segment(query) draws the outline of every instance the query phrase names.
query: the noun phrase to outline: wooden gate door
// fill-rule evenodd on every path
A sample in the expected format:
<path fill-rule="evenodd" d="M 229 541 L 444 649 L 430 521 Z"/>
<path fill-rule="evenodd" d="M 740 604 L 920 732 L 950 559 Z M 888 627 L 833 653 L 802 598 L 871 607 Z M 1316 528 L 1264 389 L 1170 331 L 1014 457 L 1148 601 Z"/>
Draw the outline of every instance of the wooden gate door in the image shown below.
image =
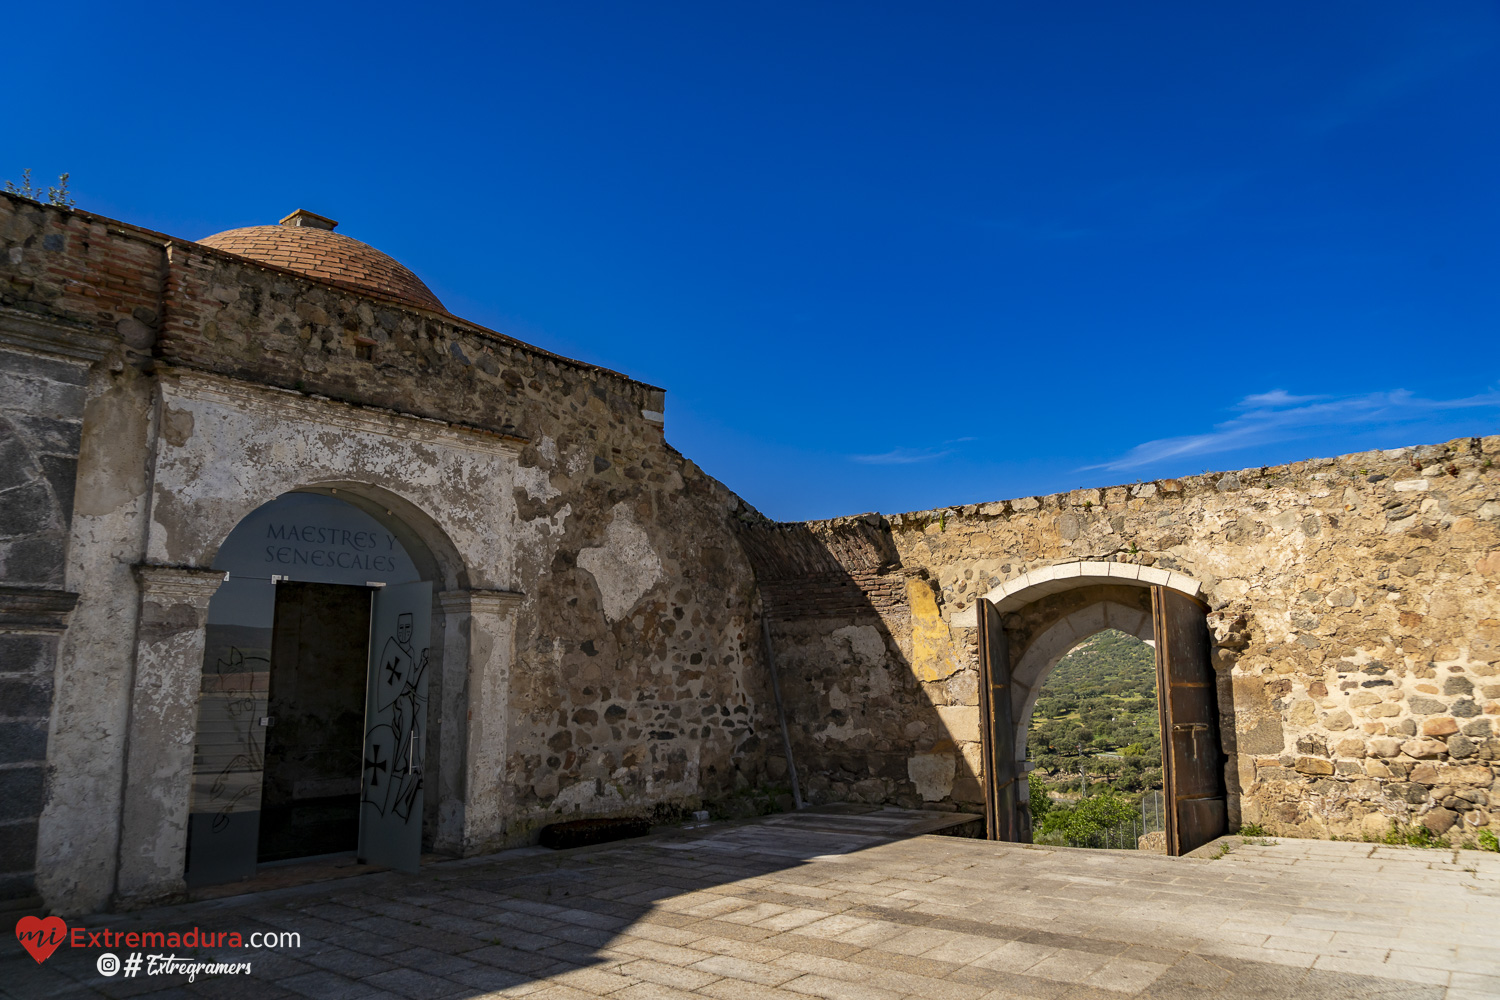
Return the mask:
<path fill-rule="evenodd" d="M 1227 807 L 1222 754 L 1220 748 L 1216 679 L 1210 660 L 1210 644 L 1205 615 L 1207 608 L 1195 599 L 1161 586 L 1152 587 L 1153 620 L 1156 643 L 1157 688 L 1162 741 L 1167 853 L 1177 857 L 1227 833 Z"/>
<path fill-rule="evenodd" d="M 1018 794 L 1021 769 L 1016 757 L 1010 658 L 1007 638 L 994 603 L 982 598 L 976 603 L 980 667 L 980 704 L 982 756 L 986 773 L 984 777 L 987 839 L 1014 842 L 1030 841 Z"/>

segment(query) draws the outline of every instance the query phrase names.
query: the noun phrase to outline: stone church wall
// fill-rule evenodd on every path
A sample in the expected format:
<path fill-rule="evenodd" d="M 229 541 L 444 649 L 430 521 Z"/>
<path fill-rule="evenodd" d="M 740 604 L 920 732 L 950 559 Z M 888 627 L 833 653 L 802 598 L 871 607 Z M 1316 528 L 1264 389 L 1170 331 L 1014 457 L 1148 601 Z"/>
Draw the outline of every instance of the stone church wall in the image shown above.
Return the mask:
<path fill-rule="evenodd" d="M 207 567 L 243 505 L 342 476 L 429 501 L 425 513 L 470 560 L 439 602 L 457 625 L 441 642 L 478 663 L 506 664 L 496 689 L 438 691 L 453 730 L 434 735 L 434 761 L 470 749 L 469 770 L 444 770 L 445 809 L 466 802 L 469 818 L 428 809 L 428 840 L 467 854 L 532 840 L 541 824 L 579 815 L 671 815 L 709 805 L 733 814 L 776 801 L 787 780 L 760 631 L 763 609 L 779 663 L 795 761 L 809 797 L 971 810 L 981 801 L 973 600 L 1039 569 L 1084 561 L 1167 570 L 1198 581 L 1210 606 L 1233 818 L 1310 836 L 1376 835 L 1393 822 L 1418 822 L 1455 839 L 1493 822 L 1500 679 L 1500 437 L 917 513 L 771 525 L 666 443 L 663 391 L 452 318 L 91 215 L 0 195 L 0 418 L 7 426 L 0 512 L 0 687 L 1 894 L 40 892 L 54 909 L 75 913 L 171 890 L 185 817 L 181 742 L 153 719 L 192 717 L 169 654 L 189 646 L 218 579 Z M 1024 643 L 1089 595 L 1078 592 L 1026 606 L 1006 621 Z M 465 697 L 487 707 L 465 720 Z"/>
<path fill-rule="evenodd" d="M 858 528 L 886 573 L 906 581 L 905 601 L 855 600 L 843 615 L 826 613 L 807 588 L 775 602 L 777 652 L 794 705 L 800 759 L 812 796 L 975 808 L 978 731 L 973 601 L 1037 569 L 1079 562 L 1107 562 L 1169 570 L 1201 582 L 1214 641 L 1232 820 L 1260 824 L 1275 833 L 1319 837 L 1381 836 L 1394 824 L 1421 824 L 1456 841 L 1500 820 L 1496 774 L 1500 737 L 1500 436 L 1260 468 L 896 515 L 745 529 L 757 539 L 805 539 L 831 563 L 820 572 L 855 589 L 872 559 L 855 557 L 835 540 Z M 1066 594 L 1007 615 L 1015 663 L 1041 624 L 1030 620 Z M 776 577 L 776 559 L 746 544 L 763 576 Z M 895 696 L 900 710 L 878 710 Z"/>
<path fill-rule="evenodd" d="M 48 774 L 38 851 L 48 903 L 73 912 L 104 905 L 129 845 L 120 844 L 121 816 L 157 793 L 122 782 L 130 747 L 134 637 L 142 600 L 135 569 L 144 563 L 206 567 L 216 545 L 166 495 L 152 494 L 153 467 L 201 449 L 182 403 L 207 378 L 229 408 L 285 390 L 301 422 L 318 409 L 369 412 L 369 420 L 413 427 L 408 467 L 380 466 L 392 484 L 425 476 L 421 424 L 505 446 L 509 472 L 452 500 L 461 507 L 481 506 L 508 524 L 494 565 L 470 567 L 475 585 L 520 595 L 513 626 L 514 662 L 499 703 L 505 718 L 471 720 L 504 731 L 503 756 L 476 795 L 503 818 L 500 829 L 462 846 L 469 853 L 532 840 L 539 825 L 579 815 L 671 815 L 717 803 L 730 812 L 772 784 L 764 748 L 779 741 L 757 630 L 755 581 L 731 527 L 748 508 L 674 449 L 664 438 L 664 392 L 614 373 L 549 354 L 472 324 L 103 219 L 0 195 L 0 306 L 34 324 L 85 332 L 103 343 L 78 399 L 84 404 L 76 508 L 63 569 L 49 568 L 48 583 L 79 592 L 78 608 L 58 653 L 57 696 L 49 707 Z M 269 470 L 286 468 L 272 441 L 225 438 L 247 460 L 224 485 L 226 497 L 252 494 L 261 447 Z M 345 437 L 330 420 L 327 455 L 347 464 Z M 218 488 L 203 482 L 200 505 Z"/>

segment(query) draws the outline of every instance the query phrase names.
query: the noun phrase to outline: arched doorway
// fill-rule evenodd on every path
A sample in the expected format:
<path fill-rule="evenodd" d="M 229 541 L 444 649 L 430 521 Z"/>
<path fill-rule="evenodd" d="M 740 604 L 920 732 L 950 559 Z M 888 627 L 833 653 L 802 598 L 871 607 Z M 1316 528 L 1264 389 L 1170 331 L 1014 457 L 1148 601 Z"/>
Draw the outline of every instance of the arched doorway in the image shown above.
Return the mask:
<path fill-rule="evenodd" d="M 992 840 L 1031 841 L 1027 747 L 1028 724 L 1043 682 L 1059 660 L 1082 640 L 1107 628 L 1154 642 L 1157 677 L 1157 703 L 1162 742 L 1167 851 L 1174 855 L 1186 853 L 1227 831 L 1227 796 L 1219 729 L 1217 686 L 1209 655 L 1211 646 L 1198 581 L 1154 568 L 1112 563 L 1085 563 L 1049 568 L 1003 585 L 977 602 L 981 676 L 981 706 L 987 822 Z"/>
<path fill-rule="evenodd" d="M 434 583 L 443 584 L 440 561 L 414 530 L 370 497 L 328 487 L 284 494 L 246 515 L 221 543 L 211 567 L 227 575 L 208 605 L 194 759 L 186 873 L 189 886 L 247 878 L 261 865 L 311 857 L 354 855 L 370 863 L 414 870 L 421 851 L 429 729 L 429 688 L 433 667 Z"/>

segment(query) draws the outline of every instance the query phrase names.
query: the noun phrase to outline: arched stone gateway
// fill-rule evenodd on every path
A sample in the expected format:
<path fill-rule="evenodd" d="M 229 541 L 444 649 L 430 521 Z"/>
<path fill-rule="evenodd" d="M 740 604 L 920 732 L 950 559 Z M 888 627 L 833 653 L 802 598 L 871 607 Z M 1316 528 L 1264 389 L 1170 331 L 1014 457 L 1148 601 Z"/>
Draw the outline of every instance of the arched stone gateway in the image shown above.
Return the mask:
<path fill-rule="evenodd" d="M 430 638 L 445 631 L 445 607 L 432 598 L 445 572 L 462 566 L 452 546 L 426 518 L 441 558 L 408 525 L 371 500 L 375 491 L 346 486 L 286 493 L 245 516 L 220 547 L 211 568 L 226 575 L 208 604 L 189 824 L 187 882 L 202 885 L 250 877 L 259 863 L 355 852 L 361 860 L 412 870 L 424 839 L 432 843 L 439 803 L 425 787 L 429 762 L 441 767 L 442 719 L 428 699 L 442 659 Z"/>
<path fill-rule="evenodd" d="M 505 757 L 505 726 L 471 726 L 471 718 L 504 718 L 519 595 L 505 585 L 511 534 L 506 506 L 473 504 L 469 484 L 501 486 L 513 477 L 515 445 L 457 428 L 185 373 L 161 385 L 163 430 L 155 463 L 145 557 L 134 569 L 140 592 L 116 897 L 125 906 L 179 896 L 186 887 L 247 877 L 264 861 L 348 851 L 386 865 L 413 869 L 422 847 L 458 854 L 497 838 L 503 823 L 495 775 Z M 389 665 L 389 697 L 378 697 L 373 677 Z"/>
<path fill-rule="evenodd" d="M 1074 562 L 1034 571 L 993 590 L 974 604 L 979 646 L 980 704 L 987 828 L 995 840 L 1031 840 L 1027 746 L 1030 720 L 1044 681 L 1063 656 L 1085 639 L 1109 627 L 1151 642 L 1156 647 L 1159 723 L 1162 734 L 1164 787 L 1168 804 L 1167 839 L 1169 854 L 1186 853 L 1227 830 L 1228 806 L 1219 737 L 1220 709 L 1205 618 L 1206 606 L 1196 599 L 1202 584 L 1180 573 L 1127 564 Z"/>
<path fill-rule="evenodd" d="M 1022 733 L 1039 680 L 1064 647 L 1105 620 L 1147 625 L 1151 589 L 1200 600 L 1198 639 L 1206 634 L 1219 734 L 1229 824 L 1255 823 L 1278 835 L 1380 837 L 1418 825 L 1456 845 L 1500 824 L 1495 806 L 1500 754 L 1500 438 L 1491 437 L 1196 476 L 913 512 L 748 528 L 749 548 L 771 604 L 778 659 L 787 668 L 795 748 L 813 800 L 854 799 L 980 812 L 998 767 L 985 746 L 992 713 L 980 703 L 978 602 L 993 602 L 1016 669 L 1009 763 L 1024 761 Z M 1024 791 L 1021 774 L 999 778 Z"/>

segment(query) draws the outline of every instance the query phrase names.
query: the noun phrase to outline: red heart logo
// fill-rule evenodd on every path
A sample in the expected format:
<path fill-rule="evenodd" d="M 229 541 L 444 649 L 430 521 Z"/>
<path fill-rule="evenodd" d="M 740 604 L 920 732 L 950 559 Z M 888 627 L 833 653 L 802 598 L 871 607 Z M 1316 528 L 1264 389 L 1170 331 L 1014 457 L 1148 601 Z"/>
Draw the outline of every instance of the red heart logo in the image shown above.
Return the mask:
<path fill-rule="evenodd" d="M 21 918 L 16 925 L 16 934 L 21 943 L 39 964 L 45 961 L 67 938 L 68 928 L 63 918 L 52 916 L 44 919 L 29 915 Z"/>

